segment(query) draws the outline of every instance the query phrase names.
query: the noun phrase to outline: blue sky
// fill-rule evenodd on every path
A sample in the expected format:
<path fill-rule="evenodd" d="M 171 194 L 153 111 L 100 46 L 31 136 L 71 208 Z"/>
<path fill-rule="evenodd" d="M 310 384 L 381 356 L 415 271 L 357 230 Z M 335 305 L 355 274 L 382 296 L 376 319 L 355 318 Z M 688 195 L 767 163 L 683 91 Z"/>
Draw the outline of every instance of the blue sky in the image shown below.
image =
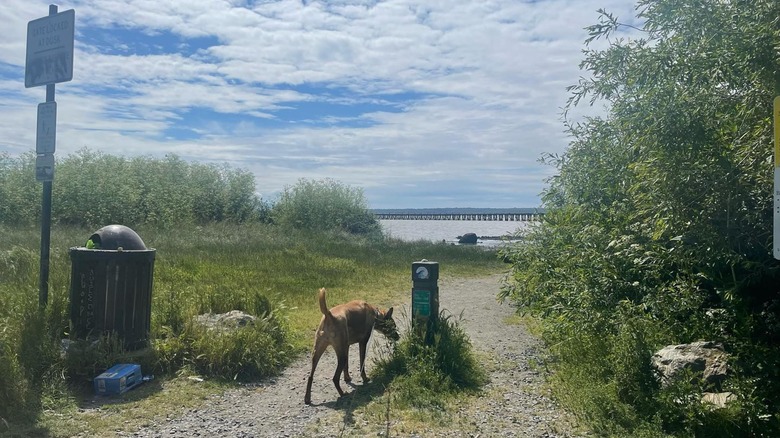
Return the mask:
<path fill-rule="evenodd" d="M 58 108 L 56 157 L 62 158 L 84 147 L 123 156 L 176 154 L 187 160 L 241 167 L 255 174 L 258 192 L 268 201 L 299 179 L 332 178 L 363 189 L 371 208 L 496 207 L 535 207 L 553 168 L 538 162 L 543 153 L 562 153 L 568 144 L 560 114 L 568 95 L 565 88 L 578 81 L 586 26 L 597 22 L 597 9 L 604 8 L 626 23 L 636 23 L 633 0 L 333 0 L 329 1 L 217 0 L 79 0 L 58 4 L 59 12 L 75 8 L 76 32 L 73 81 L 56 85 Z M 36 105 L 45 100 L 45 87 L 23 88 L 27 22 L 47 15 L 49 2 L 29 0 L 4 0 L 0 13 L 0 151 L 14 156 L 35 149 Z M 602 107 L 583 107 L 574 116 L 604 112 Z"/>

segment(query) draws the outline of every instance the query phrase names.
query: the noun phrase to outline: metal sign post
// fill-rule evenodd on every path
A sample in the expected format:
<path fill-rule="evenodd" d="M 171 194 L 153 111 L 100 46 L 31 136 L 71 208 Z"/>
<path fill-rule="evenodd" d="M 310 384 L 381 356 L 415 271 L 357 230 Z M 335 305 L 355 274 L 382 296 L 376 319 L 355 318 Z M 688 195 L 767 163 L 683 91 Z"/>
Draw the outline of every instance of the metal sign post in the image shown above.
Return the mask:
<path fill-rule="evenodd" d="M 413 282 L 412 293 L 412 324 L 415 329 L 421 332 L 425 329 L 425 342 L 428 344 L 432 343 L 434 333 L 436 329 L 439 313 L 439 290 L 438 286 L 439 268 L 438 262 L 424 260 L 412 263 L 412 278 Z"/>
<path fill-rule="evenodd" d="M 46 102 L 38 105 L 36 145 L 36 179 L 43 182 L 41 217 L 41 250 L 39 288 L 39 306 L 45 307 L 48 300 L 52 187 L 55 167 L 54 155 L 56 144 L 56 122 L 57 108 L 55 100 L 55 83 L 72 81 L 75 26 L 75 13 L 73 9 L 59 13 L 57 5 L 49 5 L 49 16 L 28 22 L 25 73 L 25 88 L 46 85 Z"/>

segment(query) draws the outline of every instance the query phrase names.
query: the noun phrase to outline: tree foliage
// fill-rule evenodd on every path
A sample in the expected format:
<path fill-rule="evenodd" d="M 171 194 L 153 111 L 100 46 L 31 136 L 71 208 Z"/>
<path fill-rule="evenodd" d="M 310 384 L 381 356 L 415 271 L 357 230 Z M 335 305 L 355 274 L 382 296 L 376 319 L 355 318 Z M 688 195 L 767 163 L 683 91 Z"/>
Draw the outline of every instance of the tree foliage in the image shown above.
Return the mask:
<path fill-rule="evenodd" d="M 274 223 L 298 229 L 317 231 L 341 231 L 353 234 L 376 235 L 382 231 L 375 217 L 368 208 L 367 201 L 361 188 L 351 187 L 333 179 L 314 180 L 300 179 L 295 185 L 286 187 L 272 209 L 271 213 Z"/>
<path fill-rule="evenodd" d="M 229 221 L 238 223 L 261 219 L 267 208 L 255 192 L 254 176 L 249 171 L 211 164 L 189 163 L 174 155 L 168 155 L 161 159 L 147 156 L 128 158 L 83 149 L 58 161 L 53 185 L 52 218 L 55 223 L 70 225 L 99 226 L 114 223 L 133 225 L 146 224 L 167 227 L 185 224 Z M 41 187 L 34 177 L 35 156 L 29 153 L 14 159 L 3 153 L 0 157 L 0 223 L 8 225 L 29 225 L 38 222 L 41 202 Z"/>
<path fill-rule="evenodd" d="M 565 124 L 573 140 L 564 155 L 546 157 L 557 170 L 542 198 L 547 210 L 544 222 L 504 255 L 513 260 L 513 275 L 502 293 L 528 309 L 546 317 L 547 334 L 564 368 L 579 361 L 578 369 L 589 369 L 600 384 L 608 385 L 615 410 L 629 410 L 620 428 L 635 431 L 651 423 L 669 434 L 772 435 L 780 422 L 780 355 L 780 266 L 772 257 L 772 100 L 780 88 L 780 3 L 773 1 L 643 0 L 636 5 L 641 26 L 635 39 L 620 35 L 628 27 L 606 11 L 600 11 L 600 21 L 591 27 L 581 67 L 590 75 L 571 87 L 567 111 L 585 103 L 607 104 L 607 114 Z M 654 348 L 701 339 L 720 341 L 734 357 L 729 387 L 740 399 L 729 409 L 714 414 L 696 405 L 666 409 L 677 400 L 655 386 L 647 364 Z M 583 359 L 583 345 L 598 345 L 600 358 Z M 594 405 L 585 415 L 600 418 Z M 637 360 L 611 360 L 631 355 Z"/>

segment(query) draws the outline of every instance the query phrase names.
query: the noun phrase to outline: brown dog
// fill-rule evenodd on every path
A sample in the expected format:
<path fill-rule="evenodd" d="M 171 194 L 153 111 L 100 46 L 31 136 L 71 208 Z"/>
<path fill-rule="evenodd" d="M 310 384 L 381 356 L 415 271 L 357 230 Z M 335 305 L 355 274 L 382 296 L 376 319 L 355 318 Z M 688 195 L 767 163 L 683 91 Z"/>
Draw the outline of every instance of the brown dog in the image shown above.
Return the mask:
<path fill-rule="evenodd" d="M 328 310 L 325 297 L 326 289 L 322 287 L 319 291 L 319 304 L 323 316 L 316 332 L 312 357 L 312 368 L 309 376 L 304 400 L 306 404 L 311 404 L 311 390 L 314 373 L 320 358 L 328 346 L 332 345 L 337 356 L 338 364 L 333 378 L 333 382 L 340 396 L 345 395 L 339 383 L 339 376 L 343 369 L 344 380 L 349 383 L 351 379 L 348 370 L 348 360 L 349 346 L 355 343 L 359 343 L 360 358 L 360 371 L 363 382 L 368 382 L 364 366 L 367 345 L 371 336 L 372 330 L 376 330 L 393 340 L 398 340 L 399 336 L 395 322 L 392 318 L 393 307 L 384 312 L 370 305 L 364 301 L 357 300 L 336 306 Z"/>

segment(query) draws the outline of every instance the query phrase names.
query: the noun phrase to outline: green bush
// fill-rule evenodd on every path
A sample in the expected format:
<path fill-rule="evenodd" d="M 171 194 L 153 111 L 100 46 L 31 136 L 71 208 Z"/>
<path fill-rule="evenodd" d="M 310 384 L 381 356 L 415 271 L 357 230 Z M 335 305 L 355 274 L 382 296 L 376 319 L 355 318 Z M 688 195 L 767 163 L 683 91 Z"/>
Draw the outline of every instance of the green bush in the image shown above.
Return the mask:
<path fill-rule="evenodd" d="M 445 311 L 440 311 L 438 323 L 432 331 L 433 335 L 426 343 L 425 335 L 421 330 L 411 329 L 402 334 L 401 339 L 390 354 L 379 358 L 371 375 L 384 385 L 389 385 L 395 395 L 393 402 L 401 408 L 428 408 L 441 409 L 448 398 L 464 392 L 477 392 L 487 381 L 487 375 L 474 354 L 469 338 L 460 324 L 460 319 L 455 319 Z"/>
<path fill-rule="evenodd" d="M 316 180 L 300 179 L 296 185 L 286 187 L 272 209 L 271 214 L 274 222 L 283 226 L 310 231 L 340 231 L 352 234 L 371 235 L 381 235 L 380 225 L 368 208 L 362 189 L 350 187 L 332 179 Z"/>
<path fill-rule="evenodd" d="M 773 436 L 780 432 L 780 324 L 780 264 L 772 258 L 771 141 L 772 101 L 778 90 L 777 59 L 770 43 L 776 38 L 778 3 L 725 1 L 702 4 L 693 1 L 651 0 L 642 2 L 637 21 L 642 27 L 636 38 L 613 38 L 625 25 L 604 10 L 598 23 L 588 28 L 591 40 L 609 40 L 610 44 L 586 48 L 581 66 L 587 73 L 571 90 L 567 111 L 586 101 L 607 104 L 605 115 L 565 122 L 572 139 L 564 155 L 546 157 L 558 169 L 542 197 L 546 211 L 543 221 L 524 235 L 522 241 L 501 255 L 512 262 L 512 277 L 501 294 L 544 320 L 545 336 L 551 347 L 558 396 L 590 426 L 604 435 Z M 651 354 L 664 346 L 706 339 L 723 344 L 732 359 L 727 387 L 738 399 L 725 409 L 714 412 L 700 403 L 700 385 L 679 385 L 662 390 L 654 386 L 647 361 Z"/>

